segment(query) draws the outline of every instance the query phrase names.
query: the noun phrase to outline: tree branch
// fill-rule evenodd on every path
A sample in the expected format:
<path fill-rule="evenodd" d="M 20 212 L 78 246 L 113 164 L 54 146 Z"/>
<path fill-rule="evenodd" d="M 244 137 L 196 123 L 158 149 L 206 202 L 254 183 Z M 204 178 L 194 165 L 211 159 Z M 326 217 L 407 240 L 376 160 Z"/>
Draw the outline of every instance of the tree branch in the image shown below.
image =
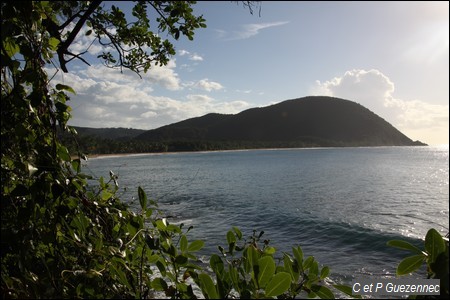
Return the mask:
<path fill-rule="evenodd" d="M 88 62 L 83 58 L 80 56 L 87 52 L 88 51 L 81 52 L 83 53 L 75 54 L 68 51 L 66 51 L 65 54 L 70 55 L 73 57 L 69 59 L 66 62 L 66 63 L 69 62 L 74 59 L 77 58 L 79 59 L 89 66 L 91 66 L 89 62 Z"/>
<path fill-rule="evenodd" d="M 159 8 L 155 6 L 155 5 L 152 1 L 148 1 L 148 2 L 158 14 L 159 14 L 170 29 L 170 31 L 174 31 L 174 27 L 169 23 L 167 19 L 164 15 L 160 10 Z"/>
<path fill-rule="evenodd" d="M 67 21 L 62 24 L 57 28 L 60 30 L 62 30 L 74 20 L 75 18 L 80 17 L 80 15 L 81 11 L 78 12 L 69 18 L 68 19 Z"/>
<path fill-rule="evenodd" d="M 75 38 L 89 17 L 102 2 L 97 0 L 92 2 L 91 2 L 88 8 L 84 14 L 80 18 L 74 28 L 70 33 L 66 40 L 60 44 L 57 51 L 60 64 L 61 68 L 63 72 L 68 73 L 66 65 L 67 62 L 64 57 L 64 54 L 69 54 L 68 51 L 69 46 L 72 44 Z"/>

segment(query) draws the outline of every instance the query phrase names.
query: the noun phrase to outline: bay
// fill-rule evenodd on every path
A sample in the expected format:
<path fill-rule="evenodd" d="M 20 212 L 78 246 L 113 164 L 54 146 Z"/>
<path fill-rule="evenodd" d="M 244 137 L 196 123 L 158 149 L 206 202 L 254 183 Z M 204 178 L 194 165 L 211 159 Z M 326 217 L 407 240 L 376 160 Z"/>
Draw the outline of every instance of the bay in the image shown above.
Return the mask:
<path fill-rule="evenodd" d="M 444 235 L 448 232 L 449 216 L 449 173 L 448 147 L 387 147 L 355 148 L 280 149 L 154 154 L 102 157 L 88 160 L 83 171 L 97 178 L 101 176 L 108 178 L 109 169 L 119 176 L 120 198 L 138 211 L 137 187 L 141 186 L 150 198 L 156 201 L 170 222 L 195 227 L 189 234 L 189 239 L 203 239 L 207 245 L 201 253 L 206 259 L 213 253 L 219 254 L 217 245 L 226 246 L 226 232 L 236 225 L 247 236 L 264 231 L 263 239 L 268 239 L 279 255 L 284 251 L 291 252 L 291 247 L 300 245 L 306 256 L 314 256 L 321 264 L 329 266 L 331 270 L 330 278 L 333 282 L 348 284 L 355 278 L 368 277 L 384 278 L 394 277 L 397 264 L 410 253 L 387 246 L 386 242 L 392 239 L 402 239 L 422 247 L 424 237 L 429 228 L 435 228 Z"/>

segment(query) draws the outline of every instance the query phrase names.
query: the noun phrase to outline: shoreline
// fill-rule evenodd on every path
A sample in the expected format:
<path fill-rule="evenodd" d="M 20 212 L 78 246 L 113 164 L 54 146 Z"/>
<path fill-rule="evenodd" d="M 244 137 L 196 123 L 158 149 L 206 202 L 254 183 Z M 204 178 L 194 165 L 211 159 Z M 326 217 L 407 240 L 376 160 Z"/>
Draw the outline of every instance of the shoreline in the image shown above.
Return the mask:
<path fill-rule="evenodd" d="M 85 154 L 85 155 L 87 158 L 87 160 L 93 159 L 97 159 L 113 157 L 132 156 L 152 155 L 159 155 L 171 153 L 178 153 L 176 152 L 148 152 L 144 153 L 120 153 L 100 154 Z M 78 158 L 78 156 L 72 156 L 72 159 L 74 159 Z"/>
<path fill-rule="evenodd" d="M 210 150 L 202 151 L 181 151 L 159 152 L 130 153 L 120 153 L 98 154 L 86 154 L 87 160 L 92 159 L 98 159 L 114 157 L 139 156 L 150 155 L 166 155 L 184 153 L 202 153 L 225 152 L 231 152 L 252 151 L 259 150 L 264 151 L 287 150 L 300 150 L 323 149 L 329 149 L 362 148 L 379 148 L 402 147 L 432 147 L 447 148 L 450 146 L 447 144 L 443 145 L 416 146 L 367 146 L 345 147 L 304 147 L 282 148 L 260 148 L 238 149 Z M 75 159 L 79 157 L 73 154 L 70 158 Z"/>

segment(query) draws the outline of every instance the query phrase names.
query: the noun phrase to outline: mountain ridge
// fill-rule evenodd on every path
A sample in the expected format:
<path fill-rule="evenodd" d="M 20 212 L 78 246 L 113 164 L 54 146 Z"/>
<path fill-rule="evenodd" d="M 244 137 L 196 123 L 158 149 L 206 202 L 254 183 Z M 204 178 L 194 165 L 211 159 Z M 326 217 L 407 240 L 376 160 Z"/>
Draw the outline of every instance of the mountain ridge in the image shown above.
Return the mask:
<path fill-rule="evenodd" d="M 89 153 L 129 153 L 183 151 L 196 151 L 262 148 L 344 147 L 359 146 L 426 146 L 421 141 L 413 141 L 385 120 L 360 104 L 353 101 L 334 97 L 322 96 L 309 96 L 284 101 L 264 107 L 256 107 L 247 109 L 236 114 L 229 114 L 209 113 L 202 116 L 191 118 L 150 130 L 126 128 L 94 128 L 73 126 L 78 132 L 79 139 L 78 144 Z M 72 145 L 71 151 L 76 153 L 76 146 Z"/>
<path fill-rule="evenodd" d="M 282 142 L 302 144 L 315 146 L 402 146 L 425 145 L 418 141 L 413 141 L 385 120 L 358 103 L 344 99 L 325 96 L 310 96 L 306 97 L 287 100 L 268 106 L 248 109 L 236 114 L 226 115 L 212 113 L 199 117 L 189 119 L 147 131 L 137 136 L 136 139 L 143 141 L 162 142 L 224 142 L 228 141 L 241 142 Z"/>

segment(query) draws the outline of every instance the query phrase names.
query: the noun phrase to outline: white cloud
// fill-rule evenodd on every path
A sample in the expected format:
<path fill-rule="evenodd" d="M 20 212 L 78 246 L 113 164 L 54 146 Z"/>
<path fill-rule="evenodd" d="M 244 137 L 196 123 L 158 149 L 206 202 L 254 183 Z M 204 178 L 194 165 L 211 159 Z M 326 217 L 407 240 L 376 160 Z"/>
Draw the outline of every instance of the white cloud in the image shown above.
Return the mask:
<path fill-rule="evenodd" d="M 151 118 L 153 118 L 157 116 L 157 113 L 153 111 L 148 111 L 144 113 L 143 113 L 140 115 L 141 117 L 146 119 Z"/>
<path fill-rule="evenodd" d="M 203 57 L 201 57 L 201 56 L 197 54 L 193 54 L 190 58 L 190 60 L 197 61 L 203 61 Z"/>
<path fill-rule="evenodd" d="M 87 51 L 90 55 L 97 55 L 104 51 L 112 51 L 113 49 L 109 47 L 104 48 L 94 41 L 96 38 L 94 34 L 86 35 L 88 29 L 85 25 L 79 32 L 76 38 L 69 48 L 70 53 L 79 54 Z M 72 31 L 76 24 L 72 22 L 67 26 L 62 34 L 66 34 L 68 31 Z"/>
<path fill-rule="evenodd" d="M 168 64 L 164 66 L 152 66 L 151 70 L 144 74 L 140 74 L 143 78 L 160 85 L 170 90 L 178 90 L 182 89 L 178 75 L 174 70 L 176 66 L 175 60 L 170 60 Z"/>
<path fill-rule="evenodd" d="M 178 55 L 182 56 L 189 55 L 190 52 L 186 50 L 180 49 L 182 50 L 179 50 L 177 51 Z"/>
<path fill-rule="evenodd" d="M 352 70 L 348 71 L 341 77 L 337 77 L 325 82 L 316 81 L 316 86 L 312 89 L 312 94 L 318 94 L 322 95 L 335 96 L 358 102 L 376 113 L 380 114 L 383 110 L 386 99 L 389 99 L 394 91 L 394 85 L 389 78 L 379 71 L 373 69 L 368 71 L 362 70 Z"/>
<path fill-rule="evenodd" d="M 144 129 L 150 129 L 180 121 L 188 118 L 201 116 L 210 112 L 225 113 L 237 113 L 251 106 L 247 102 L 239 100 L 231 101 L 222 101 L 203 94 L 190 94 L 177 98 L 158 96 L 154 95 L 153 89 L 148 87 L 149 83 L 145 76 L 143 81 L 127 75 L 105 67 L 94 66 L 85 70 L 79 70 L 66 74 L 59 73 L 53 80 L 53 85 L 61 82 L 74 88 L 77 93 L 68 103 L 72 108 L 72 118 L 68 124 L 79 126 L 99 128 L 104 127 L 120 127 Z M 205 90 L 216 90 L 222 88 L 221 84 L 204 79 L 198 82 L 198 88 Z M 49 74 L 53 74 L 54 70 L 48 69 Z"/>
<path fill-rule="evenodd" d="M 118 70 L 109 69 L 105 67 L 96 66 L 66 74 L 58 72 L 52 84 L 61 82 L 74 88 L 76 95 L 70 95 L 71 99 L 68 103 L 73 109 L 72 113 L 73 117 L 70 124 L 89 127 L 126 127 L 146 129 L 155 128 L 172 123 L 213 112 L 224 113 L 237 113 L 250 107 L 249 103 L 241 100 L 227 101 L 216 99 L 208 95 L 194 93 L 185 95 L 178 98 L 156 96 L 153 89 L 149 83 L 155 82 L 168 86 L 172 79 L 173 88 L 182 89 L 180 81 L 176 74 L 171 72 L 174 65 L 174 61 L 168 68 L 159 69 L 160 73 L 151 77 L 145 76 L 143 80 L 136 80 L 136 75 L 132 73 L 121 74 Z M 399 99 L 394 96 L 395 86 L 390 78 L 378 70 L 350 70 L 339 76 L 323 82 L 317 81 L 315 86 L 311 89 L 311 94 L 335 96 L 357 102 L 371 110 L 389 122 L 410 138 L 432 144 L 448 142 L 449 114 L 449 105 L 430 104 L 418 99 Z M 186 83 L 184 86 L 206 91 L 215 91 L 223 89 L 222 85 L 206 78 L 196 82 Z M 50 76 L 54 74 L 54 69 L 47 69 Z"/>
<path fill-rule="evenodd" d="M 201 104 L 206 104 L 211 103 L 213 99 L 210 97 L 206 95 L 193 95 L 191 94 L 186 96 L 186 98 L 192 102 L 195 102 Z"/>
<path fill-rule="evenodd" d="M 234 113 L 232 114 L 238 113 L 242 111 L 251 107 L 249 103 L 245 101 L 241 100 L 237 100 L 229 102 L 224 102 L 220 104 L 219 108 L 221 113 Z"/>
<path fill-rule="evenodd" d="M 71 73 L 63 74 L 61 78 L 78 78 L 83 77 L 89 79 L 77 80 L 73 80 L 76 90 L 86 90 L 85 86 L 78 86 L 82 84 L 97 82 L 109 82 L 122 83 L 135 86 L 147 81 L 147 85 L 143 87 L 147 92 L 154 90 L 148 83 L 149 82 L 170 90 L 174 91 L 182 89 L 181 81 L 178 75 L 174 70 L 176 67 L 176 62 L 172 60 L 165 66 L 153 65 L 147 73 L 141 73 L 142 79 L 135 73 L 127 69 L 121 70 L 117 68 L 108 68 L 102 65 L 93 65 L 79 71 L 75 70 Z M 55 71 L 48 70 L 49 74 L 53 74 Z"/>
<path fill-rule="evenodd" d="M 176 65 L 175 59 L 172 59 L 164 66 L 153 64 L 149 72 L 140 74 L 143 79 L 159 85 L 169 90 L 178 90 L 182 89 L 178 75 L 175 71 Z M 131 84 L 140 78 L 137 74 L 125 68 L 121 70 L 118 68 L 106 68 L 102 65 L 98 64 L 86 67 L 84 71 L 80 71 L 80 75 L 83 75 L 94 80 L 107 80 L 117 82 L 128 82 Z M 92 34 L 88 36 L 86 34 L 87 28 L 85 25 L 80 31 L 75 40 L 71 45 L 69 50 L 74 53 L 78 54 L 86 51 L 90 54 L 95 56 L 102 52 L 111 51 L 113 54 L 118 52 L 114 49 L 109 47 L 102 47 L 95 40 L 95 35 Z M 189 52 L 185 50 L 180 50 L 179 55 L 189 55 Z M 72 30 L 74 26 L 73 22 L 66 29 L 66 31 Z M 195 54 L 194 60 L 203 60 L 200 56 Z M 115 33 L 115 29 L 111 28 L 111 33 Z M 152 51 L 151 49 L 143 49 L 145 50 Z M 74 69 L 76 73 L 77 68 Z"/>
<path fill-rule="evenodd" d="M 194 117 L 204 115 L 213 112 L 227 114 L 234 114 L 240 112 L 245 109 L 250 107 L 250 104 L 248 102 L 239 100 L 231 101 L 219 101 L 207 95 L 197 94 L 191 94 L 186 96 L 188 101 L 182 102 L 181 107 L 182 110 L 188 113 L 188 117 Z"/>
<path fill-rule="evenodd" d="M 285 21 L 279 21 L 281 22 L 262 23 L 246 24 L 241 26 L 241 30 L 237 31 L 229 32 L 222 30 L 216 30 L 218 38 L 226 40 L 235 40 L 246 39 L 256 35 L 262 30 L 268 28 L 284 25 L 290 22 Z"/>
<path fill-rule="evenodd" d="M 189 58 L 187 59 L 194 61 L 203 61 L 203 57 L 199 55 L 196 53 L 191 54 L 189 51 L 185 50 L 181 49 L 183 50 L 178 50 L 177 52 L 179 56 L 189 56 Z"/>
<path fill-rule="evenodd" d="M 216 82 L 210 81 L 206 78 L 199 81 L 193 85 L 196 88 L 204 90 L 209 92 L 215 90 L 220 90 L 224 88 L 221 84 Z"/>
<path fill-rule="evenodd" d="M 419 100 L 405 101 L 397 99 L 392 99 L 386 103 L 388 108 L 393 108 L 399 111 L 396 122 L 399 129 L 408 136 L 413 137 L 417 137 L 416 139 L 427 141 L 429 138 L 429 143 L 435 144 L 440 142 L 436 139 L 435 141 L 433 136 L 440 137 L 447 137 L 447 142 L 448 144 L 449 124 L 449 106 L 430 104 Z"/>
<path fill-rule="evenodd" d="M 369 109 L 389 122 L 407 136 L 414 140 L 420 140 L 427 143 L 434 144 L 438 143 L 446 138 L 448 144 L 449 110 L 449 106 L 432 104 L 417 99 L 407 100 L 398 99 L 394 97 L 395 85 L 386 75 L 379 71 L 374 69 L 368 71 L 364 70 L 353 70 L 345 72 L 343 76 L 334 78 L 324 82 L 316 81 L 316 85 L 311 90 L 311 94 L 316 95 L 324 95 L 333 96 L 350 100 L 357 102 Z"/>
<path fill-rule="evenodd" d="M 98 82 L 93 79 L 82 76 L 80 78 L 80 74 L 75 72 L 69 73 L 62 73 L 62 71 L 58 71 L 57 73 L 55 69 L 46 69 L 47 74 L 51 77 L 56 73 L 54 81 L 52 82 L 55 86 L 57 82 L 58 83 L 62 83 L 71 86 L 75 90 L 77 94 L 83 94 L 85 93 Z"/>
<path fill-rule="evenodd" d="M 145 128 L 155 128 L 194 117 L 198 117 L 212 112 L 228 114 L 237 113 L 250 106 L 250 104 L 244 101 L 238 101 L 226 102 L 218 101 L 206 95 L 196 94 L 190 94 L 184 99 L 174 99 L 162 97 L 152 97 L 152 101 L 142 107 L 143 113 L 139 116 L 146 119 L 145 123 L 150 123 L 153 125 Z"/>
<path fill-rule="evenodd" d="M 79 72 L 79 73 L 88 78 L 95 80 L 118 82 L 128 83 L 131 84 L 136 81 L 139 80 L 139 76 L 135 73 L 127 69 L 121 70 L 117 68 L 108 68 L 102 65 L 94 65 L 90 66 Z"/>

